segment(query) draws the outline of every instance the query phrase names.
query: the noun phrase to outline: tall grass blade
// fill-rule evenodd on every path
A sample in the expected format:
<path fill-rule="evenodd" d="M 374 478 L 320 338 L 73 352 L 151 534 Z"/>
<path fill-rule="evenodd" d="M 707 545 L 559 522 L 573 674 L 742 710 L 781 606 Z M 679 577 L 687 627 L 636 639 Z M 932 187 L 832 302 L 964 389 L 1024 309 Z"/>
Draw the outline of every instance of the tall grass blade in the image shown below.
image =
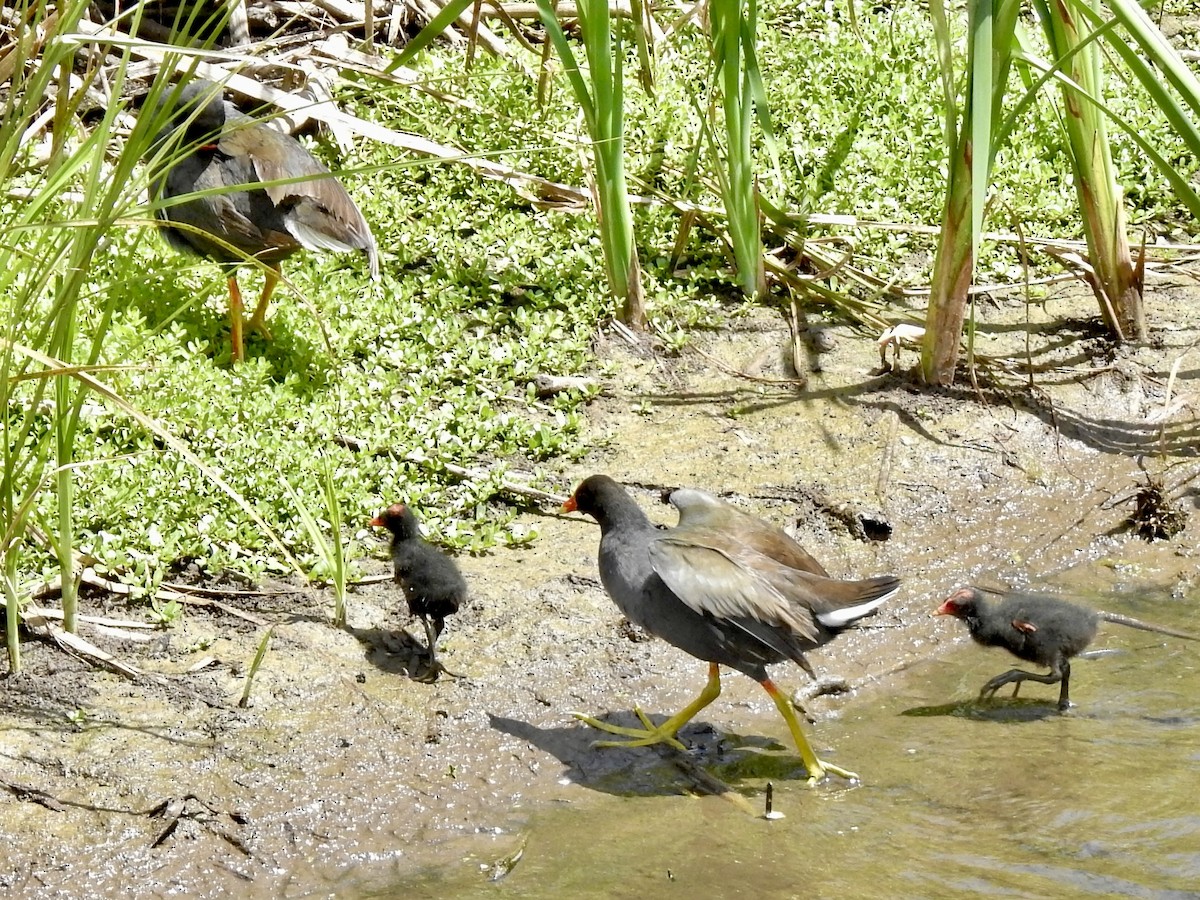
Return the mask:
<path fill-rule="evenodd" d="M 610 294 L 622 304 L 620 318 L 631 327 L 642 328 L 646 321 L 640 266 L 635 244 L 632 212 L 627 187 L 624 156 L 624 51 L 619 28 L 613 29 L 607 0 L 581 0 L 577 5 L 578 22 L 587 61 L 586 76 L 556 16 L 551 0 L 537 0 L 539 15 L 550 39 L 563 64 L 565 73 L 582 113 L 590 139 L 595 175 L 594 193 L 598 208 L 600 234 Z"/>
<path fill-rule="evenodd" d="M 1146 331 L 1140 286 L 1128 244 L 1122 192 L 1117 181 L 1107 131 L 1106 118 L 1096 106 L 1088 102 L 1070 85 L 1077 84 L 1090 96 L 1103 96 L 1103 80 L 1098 49 L 1080 29 L 1081 22 L 1060 2 L 1035 1 L 1053 58 L 1072 57 L 1064 68 L 1069 80 L 1059 80 L 1063 101 L 1062 121 L 1067 135 L 1091 269 L 1088 277 L 1109 333 L 1116 339 L 1144 339 Z"/>
<path fill-rule="evenodd" d="M 950 172 L 933 274 L 921 358 L 922 377 L 927 383 L 945 385 L 952 383 L 958 359 L 968 296 L 973 274 L 991 169 L 997 149 L 995 143 L 1012 54 L 1019 4 L 1016 0 L 972 0 L 969 9 L 966 105 L 962 110 L 962 126 L 956 129 L 947 124 L 946 136 L 955 140 L 948 148 Z"/>
<path fill-rule="evenodd" d="M 316 552 L 334 593 L 334 609 L 333 620 L 336 627 L 344 627 L 346 620 L 345 599 L 348 579 L 342 531 L 342 517 L 333 467 L 327 455 L 322 460 L 322 497 L 325 513 L 330 523 L 332 540 L 328 536 L 310 507 L 294 486 L 286 481 L 282 483 Z"/>
<path fill-rule="evenodd" d="M 259 643 L 254 657 L 247 671 L 246 678 L 243 691 L 238 703 L 238 707 L 243 709 L 250 708 L 251 694 L 254 680 L 264 660 L 269 647 L 275 626 L 271 625 L 267 629 Z"/>

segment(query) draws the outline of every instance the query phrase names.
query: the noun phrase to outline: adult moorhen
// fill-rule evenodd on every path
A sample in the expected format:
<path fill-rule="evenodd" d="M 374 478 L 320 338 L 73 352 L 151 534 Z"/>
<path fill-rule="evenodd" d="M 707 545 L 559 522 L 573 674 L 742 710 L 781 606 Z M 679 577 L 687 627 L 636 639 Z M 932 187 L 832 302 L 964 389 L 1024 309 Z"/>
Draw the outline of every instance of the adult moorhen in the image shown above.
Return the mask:
<path fill-rule="evenodd" d="M 1003 685 L 1013 684 L 1015 698 L 1023 681 L 1034 681 L 1045 684 L 1061 683 L 1058 710 L 1066 710 L 1071 704 L 1069 698 L 1070 659 L 1083 651 L 1095 639 L 1101 619 L 1141 630 L 1194 640 L 1200 637 L 1118 614 L 1092 610 L 1054 597 L 1034 593 L 1010 592 L 992 600 L 975 587 L 963 587 L 948 596 L 933 615 L 952 615 L 966 624 L 973 640 L 983 646 L 1004 648 L 1019 658 L 1051 669 L 1044 675 L 1014 668 L 991 679 L 981 689 L 980 698 L 992 697 Z"/>
<path fill-rule="evenodd" d="M 679 729 L 720 695 L 720 665 L 736 669 L 754 679 L 766 690 L 790 729 L 812 784 L 829 773 L 855 780 L 855 773 L 819 760 L 805 737 L 792 707 L 767 674 L 766 665 L 790 659 L 812 672 L 802 653 L 830 641 L 842 628 L 871 613 L 898 590 L 899 580 L 891 575 L 850 582 L 831 579 L 783 564 L 738 540 L 735 528 L 723 528 L 719 519 L 658 530 L 622 486 L 606 475 L 593 475 L 582 482 L 562 508 L 591 515 L 600 525 L 599 571 L 606 591 L 629 620 L 693 656 L 709 662 L 709 679 L 698 699 L 656 727 L 637 709 L 645 729 L 624 728 L 578 714 L 579 719 L 597 728 L 633 738 L 624 742 L 602 742 L 609 746 L 644 746 L 662 742 L 683 748 L 675 736 Z"/>
<path fill-rule="evenodd" d="M 394 503 L 369 522 L 371 526 L 388 528 L 392 535 L 390 550 L 395 580 L 403 589 L 410 613 L 420 618 L 425 626 L 431 664 L 427 670 L 413 679 L 431 684 L 443 672 L 457 678 L 436 659 L 436 643 L 444 627 L 445 618 L 457 612 L 467 599 L 467 584 L 454 561 L 420 537 L 418 517 L 405 504 Z"/>
<path fill-rule="evenodd" d="M 152 193 L 157 203 L 156 213 L 168 242 L 178 250 L 195 253 L 219 264 L 229 273 L 232 360 L 244 359 L 242 301 L 235 268 L 253 258 L 266 266 L 263 292 L 247 327 L 268 336 L 264 321 L 270 299 L 278 280 L 281 261 L 302 248 L 343 252 L 360 251 L 367 255 L 372 278 L 379 278 L 378 248 L 367 222 L 342 185 L 296 139 L 241 113 L 233 104 L 224 101 L 218 85 L 194 79 L 180 89 L 174 89 L 160 100 L 158 118 L 168 111 L 169 119 L 158 135 L 153 148 L 166 147 L 167 168 L 152 180 Z M 173 203 L 164 202 L 205 190 L 218 192 Z M 305 179 L 283 184 L 270 183 L 295 178 Z"/>

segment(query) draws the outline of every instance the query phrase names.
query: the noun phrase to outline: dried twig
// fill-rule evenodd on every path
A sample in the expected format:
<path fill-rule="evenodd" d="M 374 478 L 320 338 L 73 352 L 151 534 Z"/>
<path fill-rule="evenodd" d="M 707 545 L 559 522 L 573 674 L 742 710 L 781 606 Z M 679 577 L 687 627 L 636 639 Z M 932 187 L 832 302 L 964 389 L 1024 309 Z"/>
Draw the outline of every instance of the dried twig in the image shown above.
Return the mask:
<path fill-rule="evenodd" d="M 783 379 L 752 375 L 737 369 L 725 363 L 711 354 L 693 345 L 689 345 L 689 349 L 702 357 L 718 369 L 734 377 L 755 383 L 778 386 L 789 386 L 799 390 L 805 388 L 808 383 L 803 379 Z"/>
<path fill-rule="evenodd" d="M 892 469 L 899 428 L 899 416 L 895 410 L 890 410 L 884 415 L 887 422 L 885 442 L 876 483 L 876 496 L 879 502 L 886 507 L 886 500 Z"/>
<path fill-rule="evenodd" d="M 162 676 L 144 671 L 113 656 L 80 636 L 66 631 L 53 623 L 49 617 L 27 609 L 22 611 L 22 622 L 33 634 L 52 641 L 65 651 L 85 659 L 95 665 L 110 669 L 135 681 L 145 680 L 164 686 L 169 686 L 169 682 Z"/>
<path fill-rule="evenodd" d="M 36 803 L 52 811 L 59 812 L 65 811 L 66 807 L 62 802 L 45 791 L 29 786 L 9 781 L 5 779 L 0 779 L 0 786 L 6 789 L 16 797 L 19 801 Z"/>
<path fill-rule="evenodd" d="M 536 376 L 534 382 L 535 392 L 538 397 L 546 397 L 573 390 L 588 391 L 597 387 L 598 382 L 595 378 L 576 376 L 555 376 L 543 373 Z"/>

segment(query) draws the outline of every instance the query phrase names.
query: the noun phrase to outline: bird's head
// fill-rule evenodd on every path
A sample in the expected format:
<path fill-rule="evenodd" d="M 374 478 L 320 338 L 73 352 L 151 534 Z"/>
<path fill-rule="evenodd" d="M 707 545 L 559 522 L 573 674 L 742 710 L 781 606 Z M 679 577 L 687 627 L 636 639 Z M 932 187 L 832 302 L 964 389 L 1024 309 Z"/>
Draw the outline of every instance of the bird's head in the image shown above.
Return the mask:
<path fill-rule="evenodd" d="M 404 503 L 394 503 L 373 518 L 368 524 L 374 527 L 385 527 L 398 538 L 410 538 L 418 535 L 418 520 L 414 513 Z"/>
<path fill-rule="evenodd" d="M 628 497 L 623 488 L 609 476 L 597 474 L 589 477 L 579 484 L 573 493 L 561 507 L 561 512 L 579 512 L 591 516 L 599 521 L 603 522 L 607 511 Z"/>
<path fill-rule="evenodd" d="M 225 105 L 221 86 L 201 79 L 194 79 L 181 86 L 166 85 L 156 99 L 153 108 L 156 121 L 169 121 L 171 127 L 183 125 L 189 138 L 198 141 L 211 140 L 222 131 L 226 121 Z"/>
<path fill-rule="evenodd" d="M 934 616 L 950 615 L 961 619 L 974 615 L 981 599 L 980 593 L 976 588 L 965 587 L 959 589 L 946 598 L 933 614 Z"/>

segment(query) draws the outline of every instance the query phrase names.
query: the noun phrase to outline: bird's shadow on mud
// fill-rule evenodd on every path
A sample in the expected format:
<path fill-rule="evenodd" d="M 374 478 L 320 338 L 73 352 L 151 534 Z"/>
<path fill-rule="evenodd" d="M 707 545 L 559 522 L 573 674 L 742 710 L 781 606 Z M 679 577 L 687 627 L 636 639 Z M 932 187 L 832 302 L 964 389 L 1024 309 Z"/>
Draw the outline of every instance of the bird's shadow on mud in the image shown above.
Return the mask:
<path fill-rule="evenodd" d="M 363 646 L 367 662 L 383 673 L 414 678 L 425 676 L 429 672 L 430 658 L 427 648 L 404 628 L 356 628 L 347 624 L 344 630 L 358 640 Z"/>
<path fill-rule="evenodd" d="M 164 264 L 144 278 L 122 287 L 116 300 L 118 308 L 129 309 L 141 317 L 147 330 L 156 331 L 170 327 L 180 330 L 189 340 L 205 346 L 204 353 L 212 359 L 212 364 L 221 368 L 230 366 L 230 333 L 226 279 L 219 268 L 205 261 L 180 256 L 181 262 Z M 325 332 L 330 328 L 311 302 L 281 288 L 275 306 L 289 303 L 300 307 L 299 311 L 270 316 L 267 323 L 272 335 L 271 341 L 251 331 L 245 337 L 248 358 L 265 358 L 269 366 L 269 379 L 277 383 L 287 383 L 293 392 L 306 396 L 316 393 L 328 385 L 334 373 Z M 250 276 L 254 266 L 247 264 L 242 273 L 246 282 L 243 286 L 252 308 L 257 305 L 261 281 Z M 202 270 L 199 278 L 187 274 L 193 267 Z"/>
<path fill-rule="evenodd" d="M 899 712 L 902 717 L 933 717 L 946 716 L 998 723 L 1036 721 L 1060 717 L 1063 713 L 1057 707 L 1057 702 L 1030 698 L 1012 698 L 1000 700 L 971 699 L 930 706 L 913 707 Z"/>
<path fill-rule="evenodd" d="M 490 714 L 491 728 L 525 741 L 559 760 L 567 770 L 565 777 L 587 788 L 618 796 L 654 796 L 688 794 L 758 793 L 768 780 L 803 780 L 807 774 L 799 757 L 771 739 L 721 734 L 705 723 L 689 723 L 677 736 L 690 750 L 683 752 L 664 744 L 630 748 L 594 746 L 597 740 L 623 739 L 592 728 L 581 722 L 561 726 L 541 727 L 528 722 Z M 604 717 L 606 721 L 628 727 L 641 727 L 631 712 Z M 649 716 L 656 725 L 667 716 Z"/>

